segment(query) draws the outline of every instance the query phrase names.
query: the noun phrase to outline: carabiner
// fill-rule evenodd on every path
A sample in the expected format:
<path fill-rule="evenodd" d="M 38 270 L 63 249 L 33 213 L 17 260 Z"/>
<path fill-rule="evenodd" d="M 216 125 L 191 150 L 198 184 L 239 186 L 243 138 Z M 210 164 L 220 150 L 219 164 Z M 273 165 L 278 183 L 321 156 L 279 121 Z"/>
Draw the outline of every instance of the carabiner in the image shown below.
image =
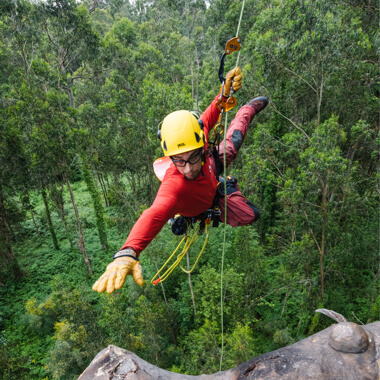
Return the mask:
<path fill-rule="evenodd" d="M 224 109 L 224 112 L 227 112 L 237 105 L 237 99 L 231 96 L 224 102 L 223 96 L 225 80 L 224 73 L 224 68 L 225 60 L 226 56 L 236 51 L 239 51 L 241 47 L 240 44 L 240 37 L 235 37 L 226 42 L 225 50 L 221 57 L 218 75 L 221 82 L 220 96 L 216 103 L 216 107 L 220 110 Z"/>

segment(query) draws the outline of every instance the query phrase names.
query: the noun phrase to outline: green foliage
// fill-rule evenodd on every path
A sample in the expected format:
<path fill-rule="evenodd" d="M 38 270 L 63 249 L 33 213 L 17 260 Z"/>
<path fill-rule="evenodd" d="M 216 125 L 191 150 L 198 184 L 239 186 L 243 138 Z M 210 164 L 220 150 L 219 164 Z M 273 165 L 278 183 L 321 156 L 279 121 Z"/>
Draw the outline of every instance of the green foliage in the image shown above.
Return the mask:
<path fill-rule="evenodd" d="M 105 223 L 104 218 L 104 209 L 103 204 L 101 201 L 100 195 L 98 191 L 95 186 L 95 184 L 92 173 L 89 167 L 87 160 L 83 156 L 82 169 L 82 175 L 84 180 L 91 195 L 94 209 L 96 217 L 96 225 L 99 235 L 100 241 L 104 250 L 107 248 L 107 236 Z"/>
<path fill-rule="evenodd" d="M 197 303 L 197 312 L 195 318 L 198 325 L 206 322 L 204 321 L 216 322 L 220 321 L 221 315 L 220 305 L 221 289 L 220 276 L 214 268 L 205 266 L 200 269 L 200 272 L 194 285 L 194 292 Z M 224 319 L 227 326 L 235 321 L 240 319 L 238 314 L 241 309 L 239 307 L 243 297 L 243 273 L 238 273 L 232 268 L 225 268 L 223 276 L 223 302 L 225 302 L 224 313 Z"/>
<path fill-rule="evenodd" d="M 152 202 L 159 186 L 152 169 L 152 161 L 162 155 L 156 136 L 158 125 L 168 113 L 178 109 L 204 110 L 219 91 L 218 65 L 226 41 L 234 36 L 241 9 L 240 1 L 156 1 L 150 2 L 49 0 L 41 2 L 3 0 L 0 4 L 0 255 L 0 372 L 5 379 L 77 378 L 99 351 L 111 343 L 130 350 L 152 363 L 173 371 L 197 375 L 219 371 L 221 352 L 221 289 L 223 304 L 223 369 L 228 369 L 261 354 L 295 342 L 330 325 L 331 321 L 314 311 L 322 307 L 335 310 L 354 322 L 370 323 L 379 319 L 379 132 L 378 21 L 372 8 L 355 1 L 247 1 L 241 25 L 242 48 L 239 64 L 242 68 L 244 86 L 237 95 L 239 108 L 257 95 L 267 95 L 272 103 L 254 119 L 241 150 L 230 169 L 245 196 L 260 208 L 261 220 L 252 226 L 226 229 L 226 243 L 223 248 L 224 226 L 211 230 L 208 247 L 190 277 L 177 268 L 164 283 L 154 287 L 148 283 L 178 243 L 167 225 L 140 256 L 146 283 L 141 289 L 129 279 L 123 288 L 111 295 L 96 295 L 90 287 L 123 243 L 137 218 Z M 90 276 L 80 250 L 72 244 L 79 239 L 78 218 L 94 274 Z M 66 186 L 71 183 L 78 215 Z M 236 57 L 226 58 L 226 70 L 234 65 Z M 191 263 L 200 248 L 197 244 L 190 253 Z M 222 253 L 224 257 L 223 287 L 220 274 Z"/>

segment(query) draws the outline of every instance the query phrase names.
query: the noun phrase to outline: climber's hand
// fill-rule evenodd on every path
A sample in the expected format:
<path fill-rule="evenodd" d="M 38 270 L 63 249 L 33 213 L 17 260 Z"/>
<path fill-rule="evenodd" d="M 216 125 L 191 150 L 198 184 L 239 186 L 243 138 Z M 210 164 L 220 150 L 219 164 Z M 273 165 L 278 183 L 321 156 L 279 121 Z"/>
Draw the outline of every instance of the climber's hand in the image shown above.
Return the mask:
<path fill-rule="evenodd" d="M 115 289 L 120 289 L 123 285 L 125 281 L 127 275 L 132 275 L 134 280 L 138 285 L 142 286 L 143 282 L 142 269 L 139 260 L 135 259 L 131 257 L 119 257 L 107 266 L 106 272 L 96 281 L 92 288 L 94 291 L 101 292 L 107 291 L 107 293 L 113 293 Z"/>
<path fill-rule="evenodd" d="M 236 67 L 228 72 L 225 80 L 224 87 L 223 96 L 227 98 L 231 95 L 231 87 L 232 85 L 233 92 L 237 92 L 241 87 L 242 89 L 242 75 L 240 67 Z"/>

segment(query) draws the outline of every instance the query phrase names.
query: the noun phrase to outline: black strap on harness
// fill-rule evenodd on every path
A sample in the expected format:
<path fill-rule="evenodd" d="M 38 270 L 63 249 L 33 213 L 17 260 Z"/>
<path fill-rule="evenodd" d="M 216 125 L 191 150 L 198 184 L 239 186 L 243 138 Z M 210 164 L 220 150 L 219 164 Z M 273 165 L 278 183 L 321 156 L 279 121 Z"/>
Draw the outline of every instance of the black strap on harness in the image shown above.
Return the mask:
<path fill-rule="evenodd" d="M 214 140 L 210 145 L 213 147 L 211 153 L 215 161 L 217 186 L 217 190 L 210 208 L 205 211 L 201 214 L 195 217 L 188 217 L 181 215 L 179 215 L 171 219 L 172 231 L 175 235 L 184 235 L 189 227 L 193 228 L 193 223 L 200 219 L 200 225 L 199 234 L 204 232 L 206 223 L 212 223 L 212 227 L 218 227 L 220 220 L 221 212 L 219 204 L 219 200 L 224 197 L 224 191 L 220 188 L 224 184 L 219 180 L 219 176 L 223 173 L 223 166 L 219 159 L 219 153 L 220 133 L 217 133 Z"/>

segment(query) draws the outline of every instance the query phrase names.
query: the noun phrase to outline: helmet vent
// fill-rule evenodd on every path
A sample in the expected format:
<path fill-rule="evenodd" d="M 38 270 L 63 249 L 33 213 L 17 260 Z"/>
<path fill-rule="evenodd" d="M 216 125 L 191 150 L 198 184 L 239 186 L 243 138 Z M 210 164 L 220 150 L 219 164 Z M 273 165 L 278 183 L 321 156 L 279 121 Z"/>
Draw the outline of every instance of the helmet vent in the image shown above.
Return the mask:
<path fill-rule="evenodd" d="M 167 150 L 166 141 L 163 142 L 163 147 L 166 152 Z"/>
<path fill-rule="evenodd" d="M 194 132 L 197 144 L 200 140 L 202 138 L 195 132 Z"/>

